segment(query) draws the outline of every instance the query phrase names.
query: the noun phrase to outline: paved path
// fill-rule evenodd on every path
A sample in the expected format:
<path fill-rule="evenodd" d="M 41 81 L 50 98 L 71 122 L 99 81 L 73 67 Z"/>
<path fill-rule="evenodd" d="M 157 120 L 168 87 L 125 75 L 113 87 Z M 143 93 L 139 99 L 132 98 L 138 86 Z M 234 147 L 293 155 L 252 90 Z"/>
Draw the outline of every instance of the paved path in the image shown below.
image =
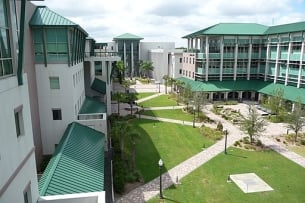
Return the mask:
<path fill-rule="evenodd" d="M 191 126 L 193 125 L 193 122 L 187 121 L 178 120 L 166 118 L 157 117 L 142 115 L 140 117 L 145 119 L 156 120 L 166 122 L 179 124 Z M 201 127 L 202 125 L 202 123 L 195 123 L 196 128 L 197 127 Z"/>
<path fill-rule="evenodd" d="M 140 103 L 144 101 L 146 101 L 154 98 L 164 94 L 165 93 L 160 93 L 156 94 L 146 97 L 143 98 L 135 101 L 135 102 Z"/>

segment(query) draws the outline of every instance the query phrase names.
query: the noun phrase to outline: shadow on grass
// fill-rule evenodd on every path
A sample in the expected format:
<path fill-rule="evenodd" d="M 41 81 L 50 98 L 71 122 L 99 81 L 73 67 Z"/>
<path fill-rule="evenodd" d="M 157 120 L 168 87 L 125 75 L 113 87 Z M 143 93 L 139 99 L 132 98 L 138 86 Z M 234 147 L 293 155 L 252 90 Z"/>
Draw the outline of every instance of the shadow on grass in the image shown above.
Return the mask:
<path fill-rule="evenodd" d="M 247 158 L 249 157 L 238 155 L 239 154 L 227 153 L 226 155 L 232 156 L 240 158 Z"/>

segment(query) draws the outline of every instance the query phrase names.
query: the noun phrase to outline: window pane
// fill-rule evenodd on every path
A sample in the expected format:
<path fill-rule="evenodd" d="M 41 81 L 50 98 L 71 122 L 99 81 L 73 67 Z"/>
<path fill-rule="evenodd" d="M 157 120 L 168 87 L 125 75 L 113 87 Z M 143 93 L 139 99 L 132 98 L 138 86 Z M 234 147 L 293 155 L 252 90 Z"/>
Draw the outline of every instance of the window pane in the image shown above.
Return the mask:
<path fill-rule="evenodd" d="M 6 29 L 0 29 L 0 53 L 1 51 L 0 57 L 3 58 L 9 58 L 11 57 L 9 44 L 9 40 L 8 36 L 9 38 L 8 30 Z"/>
<path fill-rule="evenodd" d="M 62 42 L 67 43 L 67 33 L 65 29 L 57 29 L 57 42 Z"/>
<path fill-rule="evenodd" d="M 56 42 L 56 30 L 54 29 L 47 29 L 46 32 L 46 39 L 47 43 L 52 42 Z"/>
<path fill-rule="evenodd" d="M 4 75 L 14 74 L 13 73 L 12 60 L 10 59 L 5 60 L 3 61 L 4 69 Z"/>
<path fill-rule="evenodd" d="M 15 121 L 16 131 L 17 137 L 19 137 L 21 133 L 20 128 L 20 124 L 18 112 L 16 112 L 15 115 Z"/>
<path fill-rule="evenodd" d="M 61 109 L 53 109 L 52 112 L 53 116 L 53 120 L 62 120 Z"/>
<path fill-rule="evenodd" d="M 49 78 L 50 82 L 50 89 L 60 89 L 59 78 L 57 77 L 51 77 Z"/>
<path fill-rule="evenodd" d="M 57 45 L 58 51 L 58 52 L 62 52 L 67 53 L 68 49 L 67 51 L 67 44 L 61 43 Z"/>
<path fill-rule="evenodd" d="M 37 43 L 43 43 L 43 35 L 42 30 L 38 29 L 34 29 L 34 33 L 33 31 L 34 37 L 34 42 Z"/>
<path fill-rule="evenodd" d="M 47 44 L 47 52 L 50 53 L 57 53 L 57 48 L 55 43 L 53 44 L 54 43 L 49 44 L 51 43 Z"/>
<path fill-rule="evenodd" d="M 4 2 L 4 0 L 0 0 L 0 27 L 7 27 L 7 19 L 6 8 Z"/>

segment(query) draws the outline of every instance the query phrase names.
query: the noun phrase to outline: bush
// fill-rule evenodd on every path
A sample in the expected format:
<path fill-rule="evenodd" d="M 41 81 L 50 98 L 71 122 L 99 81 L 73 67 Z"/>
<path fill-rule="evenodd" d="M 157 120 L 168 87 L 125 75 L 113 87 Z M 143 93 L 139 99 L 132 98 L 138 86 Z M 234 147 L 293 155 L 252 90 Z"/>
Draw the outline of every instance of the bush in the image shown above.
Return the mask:
<path fill-rule="evenodd" d="M 234 144 L 234 146 L 241 146 L 240 142 L 238 141 L 237 140 Z"/>
<path fill-rule="evenodd" d="M 301 144 L 304 145 L 305 145 L 305 140 L 301 140 Z"/>
<path fill-rule="evenodd" d="M 280 138 L 276 138 L 277 143 L 278 142 L 281 142 Z"/>
<path fill-rule="evenodd" d="M 217 125 L 217 130 L 219 131 L 223 131 L 223 126 L 221 122 L 219 121 Z"/>
<path fill-rule="evenodd" d="M 263 145 L 261 141 L 262 140 L 257 140 L 256 145 L 257 146 L 262 147 Z"/>
<path fill-rule="evenodd" d="M 202 126 L 200 129 L 201 134 L 204 136 L 214 140 L 220 140 L 223 136 L 222 132 L 218 131 L 208 127 Z"/>
<path fill-rule="evenodd" d="M 244 137 L 243 140 L 244 143 L 246 144 L 250 144 L 249 137 Z"/>
<path fill-rule="evenodd" d="M 120 160 L 115 160 L 114 163 L 113 170 L 114 168 L 113 175 L 113 179 L 114 189 L 116 193 L 122 194 L 124 192 L 125 180 L 125 172 L 123 164 Z"/>

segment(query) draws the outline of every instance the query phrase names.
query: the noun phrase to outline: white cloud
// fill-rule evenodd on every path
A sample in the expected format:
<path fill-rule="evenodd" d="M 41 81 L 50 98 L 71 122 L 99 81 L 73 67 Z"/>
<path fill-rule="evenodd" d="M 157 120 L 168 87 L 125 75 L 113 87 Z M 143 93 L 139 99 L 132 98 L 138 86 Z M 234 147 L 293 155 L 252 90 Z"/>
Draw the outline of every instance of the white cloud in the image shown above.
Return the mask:
<path fill-rule="evenodd" d="M 38 3 L 41 5 L 46 5 L 51 9 L 79 24 L 94 38 L 98 41 L 111 41 L 114 37 L 127 32 L 143 37 L 145 41 L 167 41 L 176 42 L 176 46 L 186 46 L 186 40 L 180 37 L 220 22 L 250 22 L 259 23 L 267 25 L 297 22 L 305 19 L 304 8 L 304 0 L 291 1 L 287 0 L 224 0 L 166 0 L 168 1 L 160 0 L 149 1 L 137 0 L 113 0 L 109 1 L 93 0 L 80 1 L 80 0 L 47 0 Z"/>

